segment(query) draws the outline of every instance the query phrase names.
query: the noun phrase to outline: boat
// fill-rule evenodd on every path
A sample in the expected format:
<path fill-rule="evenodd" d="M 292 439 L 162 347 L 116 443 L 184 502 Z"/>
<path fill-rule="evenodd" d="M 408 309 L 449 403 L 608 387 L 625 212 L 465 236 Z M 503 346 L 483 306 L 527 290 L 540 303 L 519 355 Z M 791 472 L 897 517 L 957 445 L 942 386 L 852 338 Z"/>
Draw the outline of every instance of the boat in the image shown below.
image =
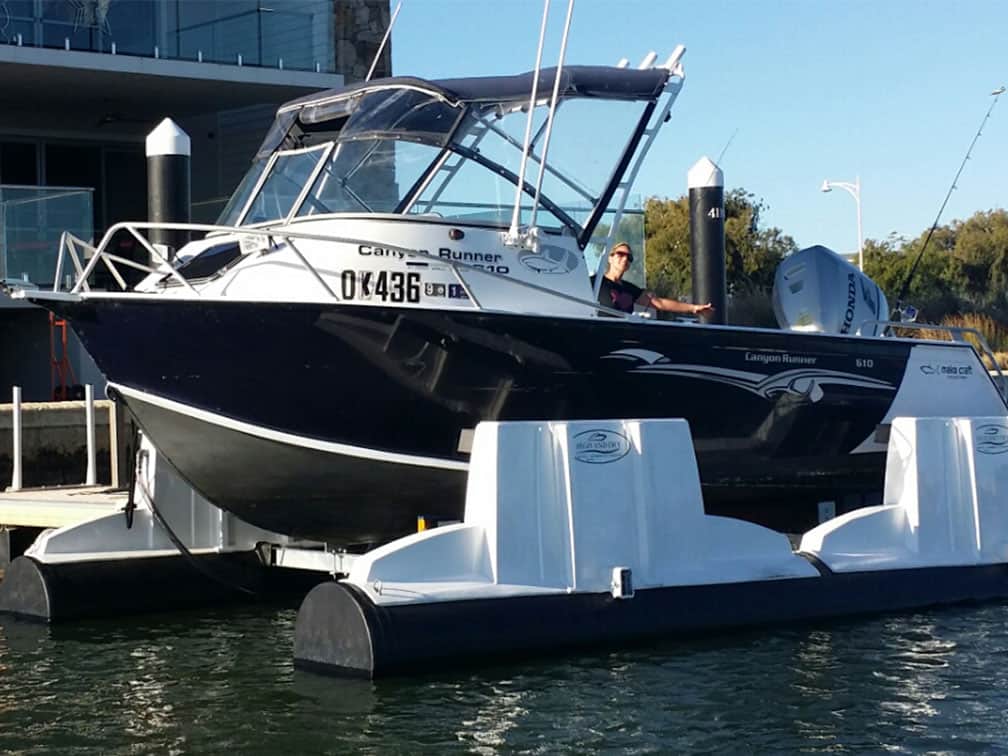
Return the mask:
<path fill-rule="evenodd" d="M 150 243 L 151 223 L 118 223 L 95 248 L 64 238 L 79 275 L 71 290 L 27 291 L 20 295 L 66 318 L 109 381 L 108 393 L 125 405 L 165 459 L 204 497 L 257 527 L 350 549 L 383 543 L 416 529 L 418 518 L 461 520 L 473 432 L 480 421 L 628 418 L 686 418 L 693 436 L 706 509 L 797 533 L 816 523 L 821 501 L 869 503 L 882 488 L 888 428 L 895 416 L 1003 416 L 1006 402 L 970 344 L 894 336 L 866 278 L 845 274 L 835 288 L 842 325 L 829 334 L 805 314 L 787 328 L 767 329 L 660 320 L 612 310 L 597 303 L 584 253 L 594 241 L 605 248 L 616 238 L 633 180 L 683 84 L 682 47 L 657 66 L 652 55 L 640 66 L 556 66 L 514 76 L 429 80 L 401 77 L 374 80 L 300 98 L 281 107 L 250 168 L 216 224 L 160 224 L 192 239 L 177 249 Z M 635 441 L 600 431 L 583 443 L 599 462 Z M 151 258 L 140 262 L 116 254 L 115 240 L 126 234 L 138 240 Z M 803 296 L 793 260 L 782 296 Z M 590 149 L 564 141 L 588 125 Z"/>

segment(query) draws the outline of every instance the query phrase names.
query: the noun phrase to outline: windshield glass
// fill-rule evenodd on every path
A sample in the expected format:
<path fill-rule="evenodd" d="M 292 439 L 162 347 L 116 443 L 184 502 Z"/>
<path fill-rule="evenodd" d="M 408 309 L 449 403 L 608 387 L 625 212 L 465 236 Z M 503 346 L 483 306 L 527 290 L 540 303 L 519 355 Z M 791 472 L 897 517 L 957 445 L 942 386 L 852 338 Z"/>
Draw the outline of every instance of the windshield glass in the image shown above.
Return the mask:
<path fill-rule="evenodd" d="M 268 158 L 262 158 L 254 161 L 252 165 L 241 181 L 217 220 L 217 225 L 236 225 L 247 202 L 263 170 L 268 162 Z"/>
<path fill-rule="evenodd" d="M 372 139 L 342 142 L 337 145 L 298 212 L 298 216 L 343 212 L 395 212 L 414 185 L 442 152 L 439 148 L 419 143 L 399 142 L 389 139 Z"/>
<path fill-rule="evenodd" d="M 313 146 L 279 152 L 242 222 L 257 223 L 286 218 L 294 208 L 297 217 L 346 212 L 406 213 L 503 226 L 511 224 L 527 119 L 527 107 L 477 103 L 466 108 L 453 106 L 425 91 L 408 88 L 389 88 L 311 106 L 299 114 L 284 142 Z M 567 226 L 578 235 L 605 190 L 645 107 L 645 103 L 584 98 L 562 101 L 555 113 L 536 224 L 552 230 Z M 532 201 L 546 139 L 548 109 L 544 101 L 534 110 L 532 148 L 525 174 L 520 223 L 530 224 Z M 247 203 L 261 169 L 254 166 L 231 200 L 222 219 L 232 222 Z M 304 193 L 304 201 L 293 207 Z"/>
<path fill-rule="evenodd" d="M 462 112 L 462 108 L 453 106 L 433 97 L 430 93 L 408 89 L 391 89 L 372 92 L 364 96 L 340 134 L 342 140 L 378 134 L 395 134 L 401 137 L 443 145 Z"/>
<path fill-rule="evenodd" d="M 327 144 L 310 150 L 284 152 L 278 153 L 275 162 L 243 219 L 247 225 L 285 218 L 304 189 L 312 173 L 320 160 L 328 149 Z"/>
<path fill-rule="evenodd" d="M 643 104 L 588 99 L 563 101 L 555 113 L 545 173 L 541 189 L 544 200 L 537 212 L 537 225 L 559 227 L 569 220 L 578 226 L 585 221 L 600 197 L 643 110 Z M 469 112 L 452 144 L 460 155 L 454 155 L 418 198 L 411 211 L 421 213 L 439 213 L 447 218 L 509 224 L 514 207 L 516 179 L 519 172 L 528 113 L 519 108 L 505 112 L 496 107 Z M 532 151 L 526 168 L 525 182 L 533 188 L 537 181 L 545 137 L 548 108 L 541 106 L 534 111 Z M 521 223 L 531 221 L 532 196 L 526 192 L 522 199 Z"/>

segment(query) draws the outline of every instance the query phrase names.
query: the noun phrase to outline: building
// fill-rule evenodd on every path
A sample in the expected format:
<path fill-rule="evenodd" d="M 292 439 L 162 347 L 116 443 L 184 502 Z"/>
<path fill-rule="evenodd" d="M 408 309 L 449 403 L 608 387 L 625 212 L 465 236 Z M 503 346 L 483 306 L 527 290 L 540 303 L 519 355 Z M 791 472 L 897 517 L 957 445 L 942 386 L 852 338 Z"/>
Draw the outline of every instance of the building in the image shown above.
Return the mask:
<path fill-rule="evenodd" d="M 280 103 L 309 92 L 365 78 L 389 23 L 389 0 L 8 0 L 0 0 L 0 195 L 0 279 L 28 279 L 39 286 L 52 286 L 61 231 L 97 241 L 114 222 L 147 218 L 144 138 L 163 117 L 172 117 L 190 136 L 192 144 L 192 219 L 198 222 L 213 222 L 248 165 Z M 46 311 L 0 296 L 0 403 L 15 384 L 24 386 L 24 400 L 48 400 L 60 382 L 57 367 L 64 367 L 60 329 L 53 332 Z M 67 355 L 74 385 L 101 379 L 71 334 Z M 386 45 L 374 76 L 390 75 L 390 48 Z"/>

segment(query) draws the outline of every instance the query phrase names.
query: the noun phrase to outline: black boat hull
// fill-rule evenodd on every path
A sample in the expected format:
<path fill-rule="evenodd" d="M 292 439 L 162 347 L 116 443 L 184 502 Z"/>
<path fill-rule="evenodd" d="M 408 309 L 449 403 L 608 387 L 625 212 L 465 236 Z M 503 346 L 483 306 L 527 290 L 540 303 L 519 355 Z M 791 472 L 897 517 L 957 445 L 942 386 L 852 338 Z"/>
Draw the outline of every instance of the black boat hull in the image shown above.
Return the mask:
<path fill-rule="evenodd" d="M 691 423 L 708 512 L 741 516 L 780 529 L 801 530 L 814 522 L 815 502 L 847 493 L 855 497 L 882 490 L 884 454 L 870 443 L 903 384 L 912 344 L 903 340 L 857 338 L 750 329 L 652 323 L 603 318 L 579 319 L 447 310 L 138 297 L 91 297 L 75 302 L 39 301 L 69 319 L 82 341 L 165 458 L 205 497 L 249 522 L 275 531 L 344 543 L 378 543 L 412 530 L 419 514 L 458 520 L 462 517 L 469 432 L 482 420 L 684 417 Z M 952 344 L 942 348 L 960 364 L 978 363 L 970 348 Z M 956 415 L 955 384 L 948 381 L 934 407 L 939 415 L 943 401 Z M 999 398 L 987 402 L 993 411 L 1005 411 Z"/>

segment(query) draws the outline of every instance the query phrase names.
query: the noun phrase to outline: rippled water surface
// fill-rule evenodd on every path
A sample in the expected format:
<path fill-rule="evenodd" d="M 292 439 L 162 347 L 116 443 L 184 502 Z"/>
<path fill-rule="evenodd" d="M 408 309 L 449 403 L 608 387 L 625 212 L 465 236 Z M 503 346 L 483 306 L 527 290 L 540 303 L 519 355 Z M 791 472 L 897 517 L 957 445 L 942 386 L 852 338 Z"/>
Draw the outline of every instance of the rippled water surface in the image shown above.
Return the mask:
<path fill-rule="evenodd" d="M 291 663 L 295 609 L 244 609 L 45 627 L 0 619 L 0 753 L 336 753 L 659 752 L 1008 753 L 1008 605 L 986 605 L 796 628 L 783 628 L 607 653 L 557 657 L 483 669 L 374 683 L 332 679 L 295 671 Z"/>

